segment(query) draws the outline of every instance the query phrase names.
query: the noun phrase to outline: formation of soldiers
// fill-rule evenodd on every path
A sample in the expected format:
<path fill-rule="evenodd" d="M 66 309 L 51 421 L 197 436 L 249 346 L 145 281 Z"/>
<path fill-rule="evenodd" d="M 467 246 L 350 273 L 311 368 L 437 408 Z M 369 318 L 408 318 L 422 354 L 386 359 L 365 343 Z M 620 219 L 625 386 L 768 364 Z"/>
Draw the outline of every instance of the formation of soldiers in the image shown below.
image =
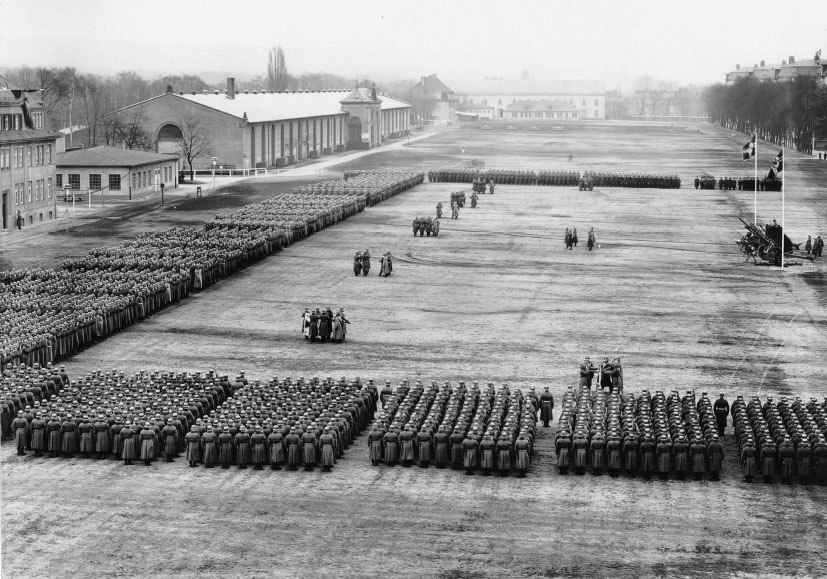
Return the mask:
<path fill-rule="evenodd" d="M 427 236 L 438 236 L 439 232 L 439 218 L 432 218 L 429 216 L 425 217 L 415 217 L 412 223 L 413 234 L 415 238 L 418 232 L 420 237 Z"/>
<path fill-rule="evenodd" d="M 169 463 L 184 450 L 184 437 L 189 427 L 198 418 L 225 402 L 241 384 L 211 371 L 203 373 L 159 372 L 141 372 L 130 376 L 116 370 L 109 372 L 97 371 L 71 383 L 63 370 L 57 375 L 63 380 L 59 384 L 52 373 L 55 388 L 39 389 L 38 377 L 47 377 L 49 372 L 37 374 L 37 368 L 30 370 L 23 366 L 15 367 L 9 365 L 4 373 L 4 384 L 17 389 L 19 405 L 14 395 L 6 396 L 5 404 L 11 408 L 24 405 L 10 425 L 19 456 L 30 450 L 37 456 L 73 458 L 121 459 L 126 465 L 140 459 L 146 465 L 162 457 Z"/>
<path fill-rule="evenodd" d="M 302 377 L 295 381 L 288 377 L 280 380 L 276 377 L 266 383 L 242 380 L 242 385 L 235 389 L 233 397 L 208 412 L 202 420 L 197 420 L 186 437 L 186 458 L 191 467 L 201 464 L 208 468 L 219 466 L 226 469 L 235 464 L 241 469 L 251 466 L 258 471 L 269 465 L 272 470 L 314 470 L 317 466 L 329 472 L 361 432 L 373 418 L 379 394 L 371 381 L 363 385 L 358 377 L 350 382 L 344 377 L 337 381 L 330 377 L 324 380 L 316 378 L 307 381 Z"/>
<path fill-rule="evenodd" d="M 60 270 L 46 269 L 0 271 L 0 326 L 4 330 L 0 336 L 0 364 L 43 364 L 60 360 L 185 297 L 194 290 L 203 289 L 294 242 L 358 213 L 366 207 L 421 183 L 425 174 L 408 172 L 362 172 L 341 180 L 324 182 L 299 188 L 292 193 L 278 195 L 261 203 L 244 207 L 233 213 L 220 215 L 202 227 L 176 227 L 160 232 L 142 234 L 118 246 L 93 249 L 84 257 L 64 261 Z"/>
<path fill-rule="evenodd" d="M 109 372 L 97 371 L 71 384 L 64 371 L 10 366 L 4 373 L 4 382 L 16 381 L 15 393 L 3 396 L 3 435 L 13 437 L 19 456 L 33 450 L 35 456 L 117 459 L 129 465 L 140 459 L 147 466 L 161 458 L 170 463 L 183 454 L 190 466 L 231 466 L 280 469 L 284 465 L 293 470 L 301 466 L 310 471 L 317 465 L 328 471 L 374 416 L 379 391 L 369 383 L 363 386 L 358 376 L 354 381 L 313 378 L 310 382 L 274 379 L 265 384 L 247 381 L 242 371 L 233 381 L 212 371 L 191 373 L 142 371 L 130 376 L 116 370 Z"/>
<path fill-rule="evenodd" d="M 445 167 L 428 172 L 428 182 L 470 183 L 475 186 L 473 190 L 481 194 L 485 192 L 485 186 L 489 188 L 489 193 L 493 194 L 495 184 L 554 186 L 572 186 L 577 184 L 580 179 L 580 173 L 576 171 L 554 171 L 546 170 L 537 172 L 529 170 L 491 169 L 482 169 L 471 167 Z"/>
<path fill-rule="evenodd" d="M 694 180 L 695 189 L 716 189 L 716 184 L 719 190 L 755 191 L 756 185 L 759 191 L 781 191 L 782 185 L 782 180 L 773 178 L 769 179 L 765 177 L 756 180 L 755 177 L 743 177 L 739 178 L 731 177 L 720 177 L 716 180 L 714 176 L 696 176 Z"/>
<path fill-rule="evenodd" d="M 647 188 L 675 189 L 680 188 L 681 183 L 680 179 L 677 175 L 669 174 L 632 173 L 612 172 L 601 172 L 585 171 L 581 178 L 588 181 L 592 187 L 614 187 Z"/>
<path fill-rule="evenodd" d="M 432 464 L 438 468 L 464 469 L 469 476 L 480 470 L 484 476 L 496 472 L 503 477 L 514 471 L 520 476 L 525 476 L 534 454 L 536 407 L 533 400 L 524 396 L 520 390 L 511 390 L 507 384 L 496 390 L 490 382 L 483 391 L 476 382 L 469 388 L 461 381 L 456 387 L 447 382 L 440 386 L 433 382 L 426 386 L 419 380 L 412 386 L 404 380 L 394 392 L 388 381 L 380 394 L 383 402 L 382 410 L 368 435 L 369 456 L 374 467 L 382 463 L 388 466 L 402 465 L 410 468 L 415 462 L 425 469 Z"/>
<path fill-rule="evenodd" d="M 675 390 L 667 396 L 660 390 L 653 396 L 645 389 L 637 399 L 631 394 L 593 392 L 584 386 L 575 389 L 570 386 L 564 394 L 555 445 L 558 470 L 565 475 L 573 467 L 576 474 L 582 474 L 590 467 L 593 475 L 599 476 L 606 470 L 616 478 L 622 471 L 633 477 L 639 472 L 647 479 L 656 473 L 663 480 L 674 474 L 681 480 L 691 473 L 695 479 L 700 479 L 708 472 L 711 480 L 718 480 L 724 457 L 712 405 L 705 392 L 696 404 L 694 393 L 689 392 L 681 399 Z"/>
<path fill-rule="evenodd" d="M 333 342 L 337 343 L 346 342 L 347 330 L 347 325 L 351 323 L 345 316 L 344 308 L 339 308 L 335 312 L 329 307 L 327 308 L 305 309 L 302 315 L 302 333 L 305 339 L 313 343 L 319 342 L 322 343 Z"/>
<path fill-rule="evenodd" d="M 827 396 L 821 404 L 813 397 L 806 404 L 799 396 L 791 402 L 783 396 L 776 404 L 769 395 L 764 403 L 755 395 L 747 401 L 740 395 L 732 404 L 733 424 L 745 481 L 752 482 L 756 476 L 762 476 L 765 482 L 772 482 L 779 476 L 784 483 L 791 483 L 796 476 L 800 484 L 816 483 L 823 485 L 827 483 Z"/>

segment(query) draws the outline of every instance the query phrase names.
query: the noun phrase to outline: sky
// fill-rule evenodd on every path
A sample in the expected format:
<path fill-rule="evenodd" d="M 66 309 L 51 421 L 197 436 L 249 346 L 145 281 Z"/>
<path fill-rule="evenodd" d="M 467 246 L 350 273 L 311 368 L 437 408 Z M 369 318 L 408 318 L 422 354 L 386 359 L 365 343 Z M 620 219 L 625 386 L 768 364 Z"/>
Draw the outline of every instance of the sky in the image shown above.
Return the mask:
<path fill-rule="evenodd" d="M 442 80 L 493 77 L 518 78 L 525 70 L 532 78 L 566 80 L 605 80 L 607 89 L 631 89 L 634 79 L 645 76 L 681 84 L 719 83 L 735 65 L 778 62 L 793 55 L 798 59 L 812 58 L 816 50 L 827 47 L 827 0 L 691 0 L 544 0 L 438 0 L 361 0 L 350 2 L 323 0 L 131 0 L 0 0 L 0 66 L 74 66 L 81 71 L 108 74 L 131 69 L 150 79 L 163 74 L 218 72 L 244 77 L 265 74 L 268 51 L 274 46 L 282 46 L 290 72 L 327 72 L 349 77 L 379 79 L 415 79 L 435 72 Z"/>

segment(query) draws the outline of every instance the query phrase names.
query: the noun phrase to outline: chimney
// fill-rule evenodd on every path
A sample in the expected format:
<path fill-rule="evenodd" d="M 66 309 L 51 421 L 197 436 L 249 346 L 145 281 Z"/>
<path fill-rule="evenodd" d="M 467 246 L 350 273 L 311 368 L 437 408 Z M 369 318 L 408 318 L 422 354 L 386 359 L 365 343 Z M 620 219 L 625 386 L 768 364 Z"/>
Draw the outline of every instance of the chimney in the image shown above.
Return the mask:
<path fill-rule="evenodd" d="M 740 70 L 740 64 L 736 64 L 736 70 Z"/>
<path fill-rule="evenodd" d="M 233 99 L 235 98 L 235 78 L 231 77 L 227 77 L 227 94 L 228 98 Z"/>
<path fill-rule="evenodd" d="M 760 65 L 761 67 L 765 67 L 765 60 L 761 60 L 760 63 Z"/>
<path fill-rule="evenodd" d="M 795 58 L 794 56 L 790 56 L 789 59 L 789 64 L 791 65 L 795 63 Z"/>

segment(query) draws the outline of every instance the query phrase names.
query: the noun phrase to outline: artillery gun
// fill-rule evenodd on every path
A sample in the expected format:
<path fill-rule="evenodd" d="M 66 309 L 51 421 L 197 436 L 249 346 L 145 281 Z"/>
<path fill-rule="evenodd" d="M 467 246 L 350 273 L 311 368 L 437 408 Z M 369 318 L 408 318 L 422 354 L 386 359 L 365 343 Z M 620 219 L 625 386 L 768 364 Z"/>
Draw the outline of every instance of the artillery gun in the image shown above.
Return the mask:
<path fill-rule="evenodd" d="M 758 265 L 758 259 L 768 262 L 772 265 L 780 266 L 782 259 L 782 246 L 785 257 L 789 256 L 791 258 L 813 260 L 813 256 L 800 251 L 800 243 L 794 244 L 784 232 L 781 226 L 776 224 L 766 224 L 762 227 L 743 215 L 739 217 L 747 232 L 736 243 L 741 249 L 742 253 L 746 256 L 745 261 L 752 259 L 754 263 Z M 800 263 L 792 262 L 791 264 L 801 265 Z"/>

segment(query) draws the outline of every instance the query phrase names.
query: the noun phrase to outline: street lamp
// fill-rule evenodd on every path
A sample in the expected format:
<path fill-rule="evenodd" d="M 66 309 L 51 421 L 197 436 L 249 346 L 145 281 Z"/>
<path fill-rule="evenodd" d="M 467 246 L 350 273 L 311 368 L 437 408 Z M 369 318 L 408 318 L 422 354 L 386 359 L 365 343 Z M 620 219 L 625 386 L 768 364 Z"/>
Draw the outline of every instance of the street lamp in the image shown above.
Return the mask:
<path fill-rule="evenodd" d="M 213 170 L 212 179 L 212 189 L 215 190 L 216 181 L 215 180 L 216 178 L 215 173 L 217 161 L 217 157 L 213 156 L 212 159 Z"/>

